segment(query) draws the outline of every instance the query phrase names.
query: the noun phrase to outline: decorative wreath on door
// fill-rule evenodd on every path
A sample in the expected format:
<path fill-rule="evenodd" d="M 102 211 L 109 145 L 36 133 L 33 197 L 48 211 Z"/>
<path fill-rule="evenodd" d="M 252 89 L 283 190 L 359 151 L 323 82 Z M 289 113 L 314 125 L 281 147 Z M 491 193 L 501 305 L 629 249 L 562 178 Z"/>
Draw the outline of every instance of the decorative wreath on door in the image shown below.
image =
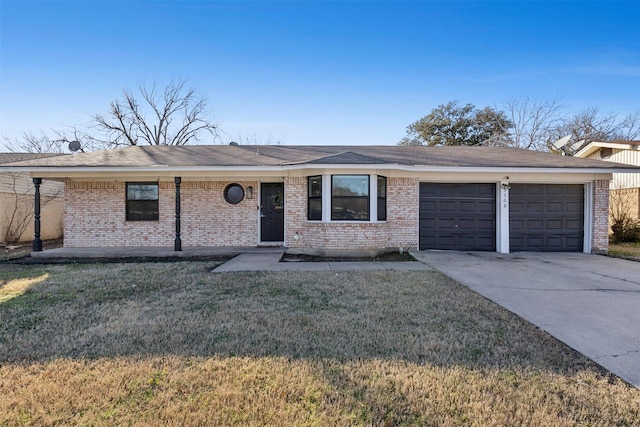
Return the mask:
<path fill-rule="evenodd" d="M 275 210 L 276 209 L 282 209 L 283 207 L 283 201 L 284 203 L 283 195 L 281 191 L 278 191 L 277 193 L 271 196 L 271 203 Z"/>

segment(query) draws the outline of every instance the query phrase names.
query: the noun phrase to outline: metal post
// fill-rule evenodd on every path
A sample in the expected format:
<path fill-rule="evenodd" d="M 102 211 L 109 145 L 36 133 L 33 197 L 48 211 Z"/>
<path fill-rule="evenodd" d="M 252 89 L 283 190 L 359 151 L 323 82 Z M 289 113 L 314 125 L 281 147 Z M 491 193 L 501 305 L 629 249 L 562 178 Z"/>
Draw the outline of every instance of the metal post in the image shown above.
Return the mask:
<path fill-rule="evenodd" d="M 33 178 L 33 182 L 35 187 L 34 196 L 34 238 L 32 248 L 33 252 L 38 252 L 42 251 L 42 241 L 40 237 L 41 231 L 41 219 L 40 221 L 41 213 L 40 186 L 42 182 L 42 178 Z"/>
<path fill-rule="evenodd" d="M 175 200 L 175 217 L 176 215 L 175 224 L 175 230 L 174 251 L 182 251 L 181 245 L 180 228 L 180 191 L 181 177 L 175 177 L 174 181 L 176 189 Z"/>

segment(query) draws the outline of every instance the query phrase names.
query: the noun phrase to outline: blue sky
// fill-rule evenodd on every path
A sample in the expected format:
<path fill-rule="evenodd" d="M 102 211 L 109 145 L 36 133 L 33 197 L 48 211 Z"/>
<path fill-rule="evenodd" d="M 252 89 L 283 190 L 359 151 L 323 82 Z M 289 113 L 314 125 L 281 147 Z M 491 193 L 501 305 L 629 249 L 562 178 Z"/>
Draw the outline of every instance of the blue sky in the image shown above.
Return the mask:
<path fill-rule="evenodd" d="M 621 115 L 640 110 L 640 1 L 612 2 L 526 2 L 520 1 L 480 2 L 337 2 L 188 2 L 10 1 L 0 0 L 0 136 L 14 138 L 26 131 L 39 133 L 74 125 L 84 128 L 95 114 L 108 112 L 110 102 L 142 80 L 162 85 L 174 78 L 182 78 L 208 98 L 214 119 L 220 126 L 222 143 L 242 138 L 296 144 L 396 144 L 405 134 L 406 126 L 430 112 L 435 106 L 454 100 L 482 107 L 525 97 L 559 98 L 571 113 L 593 106 Z"/>

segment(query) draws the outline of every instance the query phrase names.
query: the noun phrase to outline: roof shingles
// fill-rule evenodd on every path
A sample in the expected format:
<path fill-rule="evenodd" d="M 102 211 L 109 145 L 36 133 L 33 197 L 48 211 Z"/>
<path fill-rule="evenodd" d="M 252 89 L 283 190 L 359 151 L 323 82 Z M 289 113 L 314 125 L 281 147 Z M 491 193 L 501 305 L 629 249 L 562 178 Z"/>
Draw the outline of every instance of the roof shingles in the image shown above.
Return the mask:
<path fill-rule="evenodd" d="M 448 146 L 444 147 L 409 146 L 293 146 L 271 145 L 193 145 L 189 146 L 135 146 L 124 148 L 25 161 L 11 165 L 29 167 L 222 167 L 248 167 L 301 165 L 305 164 L 316 165 L 334 165 L 356 164 L 449 167 L 488 167 L 559 168 L 600 168 L 605 169 L 613 167 L 611 163 L 514 148 Z"/>

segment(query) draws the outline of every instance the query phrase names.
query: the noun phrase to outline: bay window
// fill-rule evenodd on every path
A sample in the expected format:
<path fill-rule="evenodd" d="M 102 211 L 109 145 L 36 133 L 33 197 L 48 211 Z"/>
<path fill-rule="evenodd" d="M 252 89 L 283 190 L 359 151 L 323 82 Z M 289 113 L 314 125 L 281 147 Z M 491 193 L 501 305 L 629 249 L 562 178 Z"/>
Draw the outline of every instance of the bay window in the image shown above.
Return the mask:
<path fill-rule="evenodd" d="M 331 189 L 331 220 L 346 220 L 369 221 L 369 175 L 333 175 Z"/>
<path fill-rule="evenodd" d="M 308 196 L 307 220 L 330 222 L 330 221 L 362 221 L 371 222 L 386 221 L 386 206 L 387 184 L 386 177 L 366 174 L 353 174 L 328 175 L 307 176 Z"/>

